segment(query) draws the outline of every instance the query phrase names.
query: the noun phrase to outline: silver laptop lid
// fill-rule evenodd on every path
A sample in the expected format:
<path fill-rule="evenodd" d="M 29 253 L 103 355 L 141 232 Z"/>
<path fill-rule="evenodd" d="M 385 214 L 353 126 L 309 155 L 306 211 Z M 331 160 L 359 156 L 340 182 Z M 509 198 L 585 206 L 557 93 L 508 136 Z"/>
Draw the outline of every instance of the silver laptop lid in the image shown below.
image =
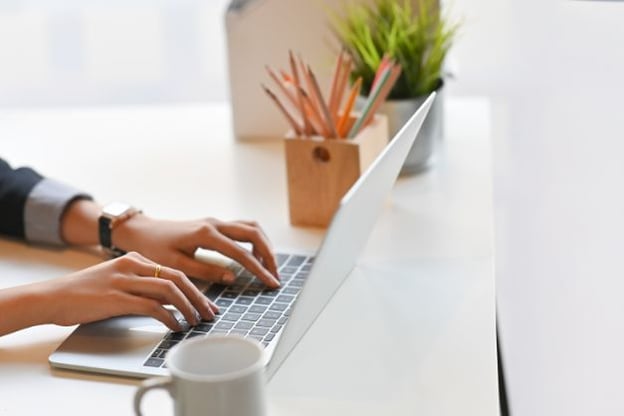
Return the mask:
<path fill-rule="evenodd" d="M 382 208 L 385 196 L 388 195 L 395 181 L 436 95 L 435 91 L 395 136 L 384 150 L 360 177 L 343 198 L 337 211 L 332 220 L 305 285 L 296 301 L 296 306 L 284 329 L 267 369 L 267 375 L 270 380 L 324 308 L 355 265 L 357 259 L 365 245 Z"/>

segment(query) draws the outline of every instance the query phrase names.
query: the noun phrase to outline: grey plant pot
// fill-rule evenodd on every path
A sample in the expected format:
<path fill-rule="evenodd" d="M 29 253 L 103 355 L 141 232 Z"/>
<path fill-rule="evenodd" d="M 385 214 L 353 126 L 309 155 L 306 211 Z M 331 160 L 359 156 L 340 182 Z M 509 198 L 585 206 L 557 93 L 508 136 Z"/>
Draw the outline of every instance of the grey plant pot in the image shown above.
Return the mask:
<path fill-rule="evenodd" d="M 407 175 L 419 173 L 426 170 L 432 165 L 435 158 L 436 148 L 442 137 L 443 133 L 443 88 L 440 88 L 434 102 L 417 138 L 412 147 L 401 170 L 401 175 Z M 392 138 L 426 100 L 427 96 L 410 99 L 394 100 L 389 100 L 380 106 L 378 112 L 387 116 L 389 129 L 389 137 Z M 358 107 L 361 108 L 365 102 L 365 98 L 361 97 L 358 100 Z"/>

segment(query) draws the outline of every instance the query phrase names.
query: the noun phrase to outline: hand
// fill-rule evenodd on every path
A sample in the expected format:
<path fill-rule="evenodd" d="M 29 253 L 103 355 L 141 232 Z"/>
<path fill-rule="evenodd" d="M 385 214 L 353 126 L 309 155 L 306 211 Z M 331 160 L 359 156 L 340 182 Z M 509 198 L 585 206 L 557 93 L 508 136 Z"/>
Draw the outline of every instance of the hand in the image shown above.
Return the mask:
<path fill-rule="evenodd" d="M 116 316 L 129 314 L 150 316 L 160 321 L 174 331 L 182 330 L 181 326 L 172 312 L 162 306 L 170 304 L 176 307 L 191 325 L 197 325 L 201 319 L 212 320 L 218 308 L 196 288 L 182 272 L 168 267 L 162 267 L 158 278 L 154 277 L 156 264 L 137 253 L 129 253 L 121 257 L 96 265 L 61 278 L 39 283 L 37 290 L 43 298 L 39 307 L 47 316 L 47 321 L 61 325 L 70 325 L 91 322 Z"/>
<path fill-rule="evenodd" d="M 120 224 L 113 230 L 112 237 L 114 245 L 125 251 L 137 251 L 149 258 L 164 265 L 178 269 L 190 276 L 206 280 L 229 284 L 234 282 L 235 277 L 231 271 L 226 268 L 196 260 L 194 254 L 198 248 L 214 250 L 238 262 L 257 277 L 269 287 L 274 288 L 279 287 L 277 263 L 268 238 L 257 223 L 248 221 L 225 222 L 210 218 L 192 221 L 172 221 L 158 220 L 139 214 Z M 237 242 L 250 242 L 253 248 L 251 252 L 240 246 Z"/>

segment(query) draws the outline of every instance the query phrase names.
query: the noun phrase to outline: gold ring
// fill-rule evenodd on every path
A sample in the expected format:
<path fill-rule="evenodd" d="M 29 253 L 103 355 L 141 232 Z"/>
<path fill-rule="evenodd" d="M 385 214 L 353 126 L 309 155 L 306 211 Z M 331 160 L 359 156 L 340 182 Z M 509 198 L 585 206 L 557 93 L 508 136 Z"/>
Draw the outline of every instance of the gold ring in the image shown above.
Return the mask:
<path fill-rule="evenodd" d="M 160 273 L 162 268 L 160 264 L 155 264 L 154 277 L 154 278 L 158 278 L 160 275 Z"/>

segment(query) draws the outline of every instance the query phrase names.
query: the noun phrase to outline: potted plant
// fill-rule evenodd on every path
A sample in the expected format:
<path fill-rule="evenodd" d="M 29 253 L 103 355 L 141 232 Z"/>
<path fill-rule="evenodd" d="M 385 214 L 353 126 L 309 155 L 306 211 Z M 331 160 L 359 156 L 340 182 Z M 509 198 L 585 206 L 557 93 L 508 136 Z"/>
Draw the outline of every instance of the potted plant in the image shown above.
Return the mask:
<path fill-rule="evenodd" d="M 450 23 L 440 14 L 438 0 L 417 0 L 414 8 L 410 0 L 374 0 L 373 4 L 351 3 L 345 6 L 343 10 L 330 12 L 330 17 L 333 29 L 343 47 L 354 59 L 351 74 L 352 80 L 362 76 L 362 94 L 366 95 L 370 90 L 378 68 L 385 55 L 396 61 L 402 68 L 401 74 L 384 104 L 379 111 L 388 117 L 391 137 L 396 133 L 424 101 L 431 92 L 437 91 L 439 95 L 404 165 L 402 173 L 411 173 L 426 169 L 436 142 L 442 133 L 442 97 L 440 93 L 444 85 L 443 66 L 445 57 L 452 44 L 458 25 Z"/>

